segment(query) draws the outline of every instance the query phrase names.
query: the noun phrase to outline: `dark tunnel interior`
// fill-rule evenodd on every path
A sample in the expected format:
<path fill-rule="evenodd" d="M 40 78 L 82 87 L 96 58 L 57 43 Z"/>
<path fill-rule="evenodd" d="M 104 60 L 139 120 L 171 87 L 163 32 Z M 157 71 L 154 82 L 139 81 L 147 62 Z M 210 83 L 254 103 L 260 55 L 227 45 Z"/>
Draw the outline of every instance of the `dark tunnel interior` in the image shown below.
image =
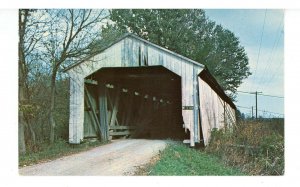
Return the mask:
<path fill-rule="evenodd" d="M 181 77 L 161 66 L 152 66 L 150 67 L 133 67 L 111 68 L 102 68 L 85 79 L 89 80 L 96 81 L 98 85 L 85 83 L 87 90 L 94 99 L 96 109 L 99 102 L 98 97 L 99 93 L 98 84 L 105 84 L 105 94 L 107 101 L 107 109 L 106 114 L 101 114 L 107 116 L 107 122 L 109 133 L 111 139 L 126 138 L 161 139 L 167 139 L 182 140 L 190 137 L 185 131 L 183 127 L 181 96 Z"/>

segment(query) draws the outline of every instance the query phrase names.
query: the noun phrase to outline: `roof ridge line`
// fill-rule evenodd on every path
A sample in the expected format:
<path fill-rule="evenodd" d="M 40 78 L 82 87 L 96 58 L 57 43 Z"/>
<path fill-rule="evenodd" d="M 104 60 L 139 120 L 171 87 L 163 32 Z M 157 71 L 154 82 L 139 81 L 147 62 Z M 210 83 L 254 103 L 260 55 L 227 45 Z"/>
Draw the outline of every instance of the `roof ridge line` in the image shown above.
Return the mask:
<path fill-rule="evenodd" d="M 175 52 L 158 45 L 151 42 L 145 39 L 144 39 L 137 35 L 136 34 L 127 32 L 114 41 L 109 44 L 101 49 L 96 53 L 84 59 L 65 68 L 64 68 L 63 72 L 67 72 L 67 71 L 84 62 L 90 59 L 99 54 L 110 47 L 119 42 L 127 37 L 131 37 L 144 42 L 152 46 L 162 50 L 180 58 L 184 59 L 182 60 L 186 60 L 189 62 L 202 68 L 206 67 L 205 66 L 199 62 L 193 60 L 189 58 L 179 54 Z"/>

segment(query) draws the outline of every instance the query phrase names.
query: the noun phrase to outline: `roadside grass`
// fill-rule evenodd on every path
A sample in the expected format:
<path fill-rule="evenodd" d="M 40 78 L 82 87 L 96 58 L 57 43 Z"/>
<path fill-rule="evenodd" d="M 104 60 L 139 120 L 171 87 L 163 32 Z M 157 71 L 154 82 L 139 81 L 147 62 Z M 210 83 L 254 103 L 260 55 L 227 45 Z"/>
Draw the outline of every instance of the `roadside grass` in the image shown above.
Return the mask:
<path fill-rule="evenodd" d="M 211 155 L 199 150 L 191 148 L 186 145 L 182 143 L 169 143 L 167 147 L 164 151 L 160 152 L 159 159 L 157 157 L 156 161 L 145 167 L 142 172 L 137 172 L 136 175 L 140 175 L 165 176 L 233 176 L 239 176 L 246 175 L 235 168 L 226 166 L 217 156 Z"/>
<path fill-rule="evenodd" d="M 217 156 L 227 165 L 238 168 L 242 171 L 251 175 L 262 175 L 266 176 L 273 175 L 284 175 L 285 160 L 284 157 L 284 119 L 261 119 L 256 121 L 250 120 L 240 121 L 237 126 L 230 130 L 213 130 L 211 136 L 210 144 L 206 147 L 205 151 L 209 154 Z"/>
<path fill-rule="evenodd" d="M 68 143 L 64 140 L 57 140 L 55 143 L 51 144 L 45 143 L 41 145 L 41 149 L 39 151 L 26 153 L 26 154 L 19 155 L 19 167 L 22 167 L 42 162 L 48 161 L 59 158 L 63 156 L 65 156 L 80 152 L 85 151 L 103 144 L 105 144 L 98 141 L 92 142 L 85 142 L 78 145 L 72 145 Z"/>

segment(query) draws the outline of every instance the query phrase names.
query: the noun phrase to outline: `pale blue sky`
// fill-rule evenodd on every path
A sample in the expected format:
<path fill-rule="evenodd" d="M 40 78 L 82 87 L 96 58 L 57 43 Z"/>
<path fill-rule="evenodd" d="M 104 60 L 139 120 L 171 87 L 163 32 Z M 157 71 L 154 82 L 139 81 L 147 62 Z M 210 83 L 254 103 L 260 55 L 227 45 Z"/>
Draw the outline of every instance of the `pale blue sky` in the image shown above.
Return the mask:
<path fill-rule="evenodd" d="M 206 15 L 212 20 L 233 32 L 239 39 L 241 45 L 245 47 L 246 52 L 249 58 L 249 64 L 252 75 L 244 80 L 243 84 L 237 89 L 241 91 L 248 91 L 252 92 L 257 91 L 261 91 L 267 95 L 284 96 L 284 10 L 258 9 L 206 9 Z M 280 98 L 267 97 L 263 96 L 258 96 L 258 115 L 263 115 L 267 117 L 271 114 L 275 116 L 281 116 L 275 113 L 284 114 L 284 99 Z M 250 108 L 255 105 L 255 95 L 239 93 L 235 105 Z M 251 109 L 249 109 L 238 107 L 241 111 L 247 115 L 251 115 Z M 274 113 L 262 112 L 263 110 L 268 111 Z"/>

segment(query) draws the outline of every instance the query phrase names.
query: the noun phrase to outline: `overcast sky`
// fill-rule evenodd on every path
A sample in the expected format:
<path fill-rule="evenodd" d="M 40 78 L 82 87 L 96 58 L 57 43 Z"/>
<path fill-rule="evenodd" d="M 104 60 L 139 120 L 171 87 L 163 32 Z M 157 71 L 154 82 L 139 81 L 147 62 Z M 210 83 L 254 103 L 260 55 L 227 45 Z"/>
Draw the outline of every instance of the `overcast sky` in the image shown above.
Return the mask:
<path fill-rule="evenodd" d="M 284 11 L 282 10 L 261 9 L 257 10 L 245 9 L 206 9 L 206 15 L 212 20 L 233 32 L 239 39 L 242 46 L 244 46 L 249 59 L 249 64 L 252 75 L 246 79 L 238 89 L 240 91 L 252 92 L 259 91 L 263 92 L 262 94 L 278 96 L 284 96 Z M 280 98 L 262 96 L 258 96 L 258 115 L 270 116 L 270 114 L 277 116 L 281 116 L 274 113 L 284 114 L 284 99 Z M 251 109 L 241 108 L 242 107 L 255 108 L 255 95 L 239 93 L 237 99 L 236 105 L 239 106 L 239 110 L 248 115 L 251 115 Z M 263 112 L 263 110 L 267 111 L 269 112 Z"/>

